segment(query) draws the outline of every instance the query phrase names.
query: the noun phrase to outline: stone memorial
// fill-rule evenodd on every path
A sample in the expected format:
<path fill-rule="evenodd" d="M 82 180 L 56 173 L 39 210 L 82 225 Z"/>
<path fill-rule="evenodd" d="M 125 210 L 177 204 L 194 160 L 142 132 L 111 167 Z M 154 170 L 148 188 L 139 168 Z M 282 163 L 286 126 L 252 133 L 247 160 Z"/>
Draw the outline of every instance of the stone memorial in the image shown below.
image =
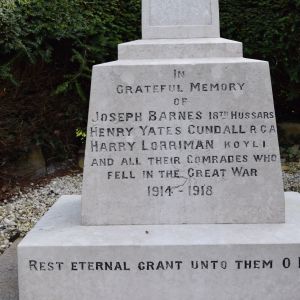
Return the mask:
<path fill-rule="evenodd" d="M 300 292 L 300 198 L 295 192 L 284 195 L 281 175 L 280 158 L 269 68 L 268 62 L 243 58 L 242 43 L 220 38 L 218 0 L 143 0 L 142 40 L 119 45 L 119 61 L 94 66 L 93 70 L 86 145 L 83 190 L 82 196 L 63 196 L 20 244 L 18 250 L 20 300 L 47 299 L 164 300 L 235 299 L 297 299 Z"/>

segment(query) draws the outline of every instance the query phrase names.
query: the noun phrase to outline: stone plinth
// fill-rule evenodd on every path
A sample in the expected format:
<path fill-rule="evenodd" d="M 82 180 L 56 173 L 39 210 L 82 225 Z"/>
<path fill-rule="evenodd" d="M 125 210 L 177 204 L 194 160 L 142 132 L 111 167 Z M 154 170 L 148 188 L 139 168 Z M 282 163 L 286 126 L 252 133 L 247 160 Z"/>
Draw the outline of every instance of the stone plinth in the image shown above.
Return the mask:
<path fill-rule="evenodd" d="M 278 299 L 293 300 L 298 299 L 300 291 L 299 279 L 300 233 L 300 195 L 295 193 L 286 193 L 287 220 L 286 224 L 244 225 L 184 225 L 160 226 L 113 226 L 89 227 L 80 225 L 80 196 L 66 196 L 60 199 L 21 243 L 18 247 L 20 300 L 80 300 L 84 299 L 95 300 L 102 299 L 121 300 L 182 300 L 217 299 L 224 300 L 257 299 L 273 300 Z"/>
<path fill-rule="evenodd" d="M 209 38 L 205 39 L 163 39 L 141 40 L 125 43 L 119 45 L 119 60 L 138 59 L 182 59 L 186 58 L 190 59 L 197 58 L 227 57 L 243 57 L 243 50 L 242 43 L 221 38 Z"/>
<path fill-rule="evenodd" d="M 229 58 L 121 60 L 96 66 L 93 71 L 84 173 L 82 210 L 83 224 L 93 225 L 236 223 L 284 223 L 284 202 L 279 150 L 270 76 L 268 62 L 233 57 Z"/>

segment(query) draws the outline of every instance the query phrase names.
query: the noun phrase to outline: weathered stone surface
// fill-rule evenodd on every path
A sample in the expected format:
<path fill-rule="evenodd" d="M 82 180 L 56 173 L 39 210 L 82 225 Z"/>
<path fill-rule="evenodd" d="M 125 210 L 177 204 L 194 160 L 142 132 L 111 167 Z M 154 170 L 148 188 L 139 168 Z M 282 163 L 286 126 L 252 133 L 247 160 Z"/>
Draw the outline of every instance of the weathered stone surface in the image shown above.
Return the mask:
<path fill-rule="evenodd" d="M 195 38 L 220 37 L 219 21 L 219 11 L 218 0 L 143 0 L 143 9 L 142 13 L 143 17 L 143 28 L 142 33 L 144 39 L 163 38 Z"/>
<path fill-rule="evenodd" d="M 52 300 L 62 299 L 67 300 L 97 299 L 148 300 L 179 300 L 218 299 L 222 300 L 259 299 L 276 299 L 297 300 L 300 292 L 299 277 L 300 229 L 300 195 L 296 193 L 286 193 L 287 213 L 287 224 L 223 225 L 195 225 L 135 226 L 80 226 L 80 196 L 63 196 L 21 243 L 18 250 L 19 260 L 19 274 L 20 300 L 31 300 L 35 299 Z M 111 266 L 114 271 L 108 270 Z"/>
<path fill-rule="evenodd" d="M 205 59 L 149 60 L 123 60 L 94 67 L 87 135 L 82 208 L 83 224 L 90 225 L 118 224 L 253 223 L 284 223 L 284 201 L 279 152 L 268 62 L 237 58 Z"/>
<path fill-rule="evenodd" d="M 203 38 L 201 39 L 159 39 L 141 40 L 125 43 L 119 45 L 119 59 L 162 59 L 198 58 L 219 57 L 242 57 L 243 55 L 242 43 L 221 38 Z"/>

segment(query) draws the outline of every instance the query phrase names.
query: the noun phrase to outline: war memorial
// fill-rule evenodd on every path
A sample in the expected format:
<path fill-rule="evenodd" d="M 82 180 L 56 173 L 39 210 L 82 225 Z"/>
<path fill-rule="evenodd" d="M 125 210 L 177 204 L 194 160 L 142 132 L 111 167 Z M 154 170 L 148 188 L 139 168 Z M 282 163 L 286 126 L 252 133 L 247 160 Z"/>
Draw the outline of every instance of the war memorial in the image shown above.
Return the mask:
<path fill-rule="evenodd" d="M 297 194 L 284 194 L 270 74 L 268 62 L 244 58 L 242 43 L 220 38 L 219 9 L 218 0 L 143 0 L 142 25 L 143 39 L 118 45 L 118 61 L 93 66 L 86 146 L 83 189 L 82 196 L 63 196 L 42 219 L 20 244 L 18 250 L 20 300 L 83 300 L 126 300 L 273 299 L 295 300 L 300 296 L 300 203 Z"/>

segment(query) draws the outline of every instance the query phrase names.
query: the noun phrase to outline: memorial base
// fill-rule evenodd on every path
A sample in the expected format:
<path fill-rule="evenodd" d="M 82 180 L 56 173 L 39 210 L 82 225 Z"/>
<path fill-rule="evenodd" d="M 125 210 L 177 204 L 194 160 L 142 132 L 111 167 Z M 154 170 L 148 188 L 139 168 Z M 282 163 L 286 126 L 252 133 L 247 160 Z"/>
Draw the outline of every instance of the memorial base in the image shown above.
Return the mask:
<path fill-rule="evenodd" d="M 300 196 L 296 193 L 286 193 L 287 224 L 237 225 L 191 225 L 137 226 L 108 226 L 92 227 L 80 225 L 80 196 L 63 196 L 18 246 L 20 300 L 100 300 L 148 300 L 251 299 L 299 299 L 300 291 Z"/>

